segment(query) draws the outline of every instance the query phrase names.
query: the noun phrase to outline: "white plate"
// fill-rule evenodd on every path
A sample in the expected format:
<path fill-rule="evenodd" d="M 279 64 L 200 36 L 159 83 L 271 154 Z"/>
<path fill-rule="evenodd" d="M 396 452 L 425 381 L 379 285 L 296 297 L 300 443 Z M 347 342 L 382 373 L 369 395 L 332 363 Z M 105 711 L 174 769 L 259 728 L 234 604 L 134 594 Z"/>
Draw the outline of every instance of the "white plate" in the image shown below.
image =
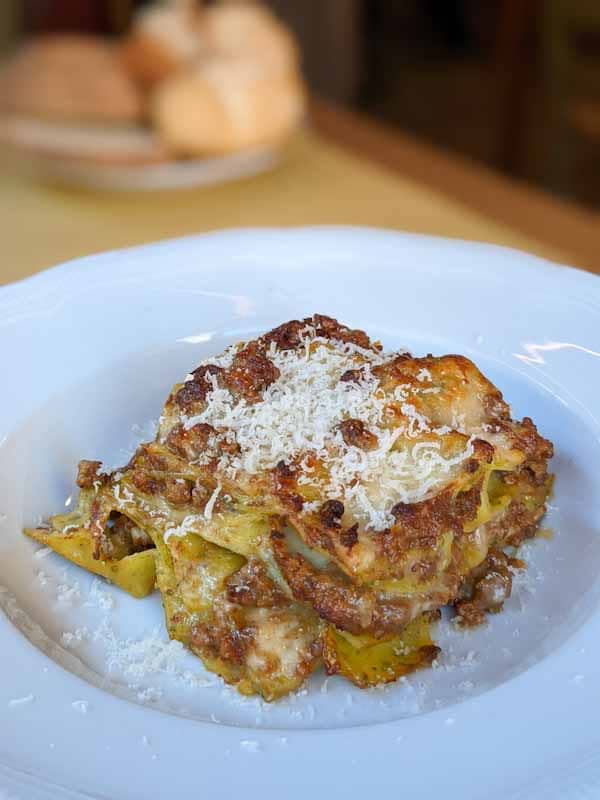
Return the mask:
<path fill-rule="evenodd" d="M 600 447 L 599 430 L 600 282 L 596 277 L 501 248 L 367 230 L 325 228 L 300 230 L 253 230 L 206 235 L 79 260 L 0 290 L 0 347 L 3 375 L 0 396 L 0 504 L 5 517 L 0 530 L 0 600 L 8 616 L 0 616 L 0 786 L 18 797 L 72 797 L 76 791 L 109 798 L 275 797 L 302 798 L 333 792 L 350 799 L 392 791 L 411 798 L 574 798 L 595 796 L 600 786 L 600 617 L 598 613 L 600 558 Z M 52 555 L 41 556 L 19 530 L 69 503 L 77 459 L 98 457 L 117 464 L 137 441 L 150 435 L 146 423 L 157 415 L 170 386 L 206 355 L 220 351 L 226 343 L 313 312 L 326 313 L 378 336 L 390 347 L 404 345 L 419 353 L 461 352 L 471 357 L 503 389 L 517 416 L 530 415 L 555 445 L 556 494 L 548 520 L 556 535 L 528 545 L 529 577 L 517 585 L 505 611 L 473 633 L 457 633 L 442 624 L 443 668 L 421 672 L 394 686 L 363 693 L 338 679 L 313 678 L 305 693 L 271 705 L 241 698 L 203 671 L 198 661 L 170 647 L 171 661 L 157 660 L 165 636 L 158 597 L 137 602 Z M 131 658 L 155 655 L 154 674 L 142 674 Z M 128 651 L 117 645 L 132 638 Z"/>
<path fill-rule="evenodd" d="M 93 189 L 125 191 L 151 191 L 185 189 L 216 185 L 257 175 L 271 170 L 277 166 L 281 159 L 281 153 L 276 149 L 264 148 L 211 158 L 174 161 L 154 164 L 124 165 L 97 164 L 89 161 L 30 153 L 17 155 L 24 169 L 33 177 L 65 184 Z"/>

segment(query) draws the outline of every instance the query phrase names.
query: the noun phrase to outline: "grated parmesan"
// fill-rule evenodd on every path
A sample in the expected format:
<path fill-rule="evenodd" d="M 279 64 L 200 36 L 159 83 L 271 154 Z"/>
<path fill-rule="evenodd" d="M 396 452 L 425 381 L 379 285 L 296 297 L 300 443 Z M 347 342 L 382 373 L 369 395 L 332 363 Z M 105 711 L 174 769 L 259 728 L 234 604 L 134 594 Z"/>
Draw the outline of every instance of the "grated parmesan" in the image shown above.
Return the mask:
<path fill-rule="evenodd" d="M 28 704 L 34 701 L 35 698 L 33 694 L 29 694 L 23 697 L 15 698 L 8 701 L 8 707 L 13 708 L 24 705 Z"/>
<path fill-rule="evenodd" d="M 157 628 L 141 640 L 119 639 L 104 619 L 92 636 L 93 640 L 101 643 L 106 654 L 106 667 L 109 672 L 119 673 L 133 685 L 145 678 L 163 675 L 167 675 L 181 683 L 194 688 L 205 688 L 213 685 L 214 681 L 207 679 L 206 674 L 198 674 L 184 667 L 188 651 L 180 641 L 166 639 Z M 138 699 L 143 702 L 160 699 L 161 691 L 152 687 L 143 687 L 136 685 Z"/>
<path fill-rule="evenodd" d="M 256 753 L 260 752 L 261 748 L 260 743 L 255 740 L 240 740 L 240 748 L 245 751 L 251 753 Z"/>
<path fill-rule="evenodd" d="M 33 554 L 33 557 L 37 559 L 41 559 L 45 558 L 53 552 L 50 547 L 43 547 L 39 549 Z"/>
<path fill-rule="evenodd" d="M 88 598 L 84 604 L 84 606 L 90 606 L 99 608 L 103 610 L 112 610 L 115 606 L 115 599 L 111 593 L 102 588 L 103 585 L 99 579 L 94 578 L 90 587 Z"/>
<path fill-rule="evenodd" d="M 204 517 L 206 521 L 210 521 L 212 519 L 212 515 L 214 508 L 215 504 L 220 493 L 222 488 L 221 484 L 219 484 L 214 491 L 211 496 L 209 500 L 206 504 L 204 511 Z"/>
<path fill-rule="evenodd" d="M 451 470 L 473 454 L 471 439 L 457 456 L 447 459 L 441 455 L 439 442 L 412 442 L 428 432 L 443 436 L 451 428 L 436 428 L 414 405 L 414 397 L 428 389 L 405 384 L 386 395 L 372 369 L 392 359 L 393 355 L 364 349 L 354 344 L 325 339 L 314 334 L 314 329 L 308 328 L 302 346 L 296 350 L 280 350 L 271 342 L 267 355 L 279 371 L 279 378 L 265 390 L 259 403 L 250 404 L 220 386 L 215 375 L 207 376 L 212 386 L 202 413 L 181 417 L 186 430 L 199 423 L 209 424 L 238 444 L 238 454 L 221 456 L 217 470 L 231 480 L 241 471 L 250 475 L 274 468 L 281 460 L 289 464 L 300 459 L 299 483 L 316 487 L 325 498 L 342 500 L 350 513 L 371 529 L 381 530 L 395 523 L 390 509 L 398 502 L 419 502 L 449 477 Z M 358 419 L 377 437 L 378 446 L 369 452 L 346 444 L 337 426 L 346 419 Z M 402 412 L 402 420 L 396 428 L 389 428 L 390 403 Z M 207 504 L 204 517 L 210 521 L 220 489 L 220 485 Z M 339 380 L 346 371 L 358 369 L 360 374 L 359 380 L 348 382 Z M 315 473 L 309 462 L 310 457 L 324 464 L 327 469 Z M 419 383 L 431 379 L 430 370 L 422 369 L 417 376 Z M 167 530 L 167 535 L 185 535 L 180 527 Z M 305 503 L 304 513 L 316 510 L 313 503 Z M 228 363 L 232 357 L 229 351 L 221 363 Z M 457 419 L 456 429 L 464 420 Z"/>
<path fill-rule="evenodd" d="M 77 580 L 71 585 L 64 583 L 57 586 L 57 602 L 62 605 L 67 607 L 71 607 L 74 601 L 80 600 L 81 596 L 79 582 Z"/>
<path fill-rule="evenodd" d="M 180 525 L 167 528 L 164 533 L 163 539 L 167 543 L 171 536 L 182 537 L 194 531 L 198 524 L 205 520 L 205 515 L 188 515 L 183 520 Z"/>

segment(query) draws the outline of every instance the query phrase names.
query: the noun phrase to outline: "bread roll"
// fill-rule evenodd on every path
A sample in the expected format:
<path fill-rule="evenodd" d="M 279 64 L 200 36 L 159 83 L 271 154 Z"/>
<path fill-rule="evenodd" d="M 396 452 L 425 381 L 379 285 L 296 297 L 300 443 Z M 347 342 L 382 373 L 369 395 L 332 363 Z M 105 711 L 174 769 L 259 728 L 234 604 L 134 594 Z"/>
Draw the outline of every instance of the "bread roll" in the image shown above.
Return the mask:
<path fill-rule="evenodd" d="M 304 87 L 295 70 L 266 69 L 253 59 L 214 57 L 205 61 L 192 72 L 179 75 L 159 86 L 152 102 L 152 116 L 160 136 L 175 153 L 185 156 L 194 156 L 223 154 L 244 149 L 278 144 L 297 126 L 303 115 L 304 107 Z"/>
<path fill-rule="evenodd" d="M 121 55 L 124 64 L 129 73 L 138 84 L 145 89 L 150 89 L 163 80 L 184 69 L 203 53 L 203 48 L 200 21 L 201 15 L 193 5 L 175 3 L 170 5 L 151 6 L 143 10 L 136 16 L 131 33 L 122 46 Z"/>
<path fill-rule="evenodd" d="M 284 25 L 280 23 L 266 7 L 253 2 L 241 2 L 225 2 L 206 8 L 201 19 L 202 35 L 207 49 L 217 55 L 244 58 L 254 57 L 270 67 L 287 70 L 297 68 L 299 61 L 299 54 L 294 37 Z"/>
<path fill-rule="evenodd" d="M 61 119 L 106 122 L 133 122 L 142 116 L 143 102 L 136 87 L 121 65 L 115 49 L 109 42 L 98 37 L 73 35 L 38 37 L 25 45 L 0 72 L 0 113 Z"/>

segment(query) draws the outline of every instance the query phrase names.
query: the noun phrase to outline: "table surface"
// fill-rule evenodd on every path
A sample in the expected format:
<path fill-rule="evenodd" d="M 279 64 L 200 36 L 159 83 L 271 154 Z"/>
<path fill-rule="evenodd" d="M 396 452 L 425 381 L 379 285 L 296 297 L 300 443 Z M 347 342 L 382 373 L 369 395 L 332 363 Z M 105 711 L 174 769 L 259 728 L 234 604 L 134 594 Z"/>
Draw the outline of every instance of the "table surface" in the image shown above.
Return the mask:
<path fill-rule="evenodd" d="M 490 242 L 521 249 L 558 261 L 600 272 L 600 215 L 563 203 L 544 194 L 509 181 L 481 167 L 440 152 L 404 135 L 325 104 L 314 104 L 311 127 L 295 137 L 282 164 L 275 172 L 211 188 L 149 193 L 95 192 L 36 183 L 4 168 L 0 175 L 1 233 L 4 255 L 0 263 L 0 284 L 16 280 L 66 260 L 96 252 L 215 229 L 245 226 L 293 226 L 317 224 L 365 225 Z"/>

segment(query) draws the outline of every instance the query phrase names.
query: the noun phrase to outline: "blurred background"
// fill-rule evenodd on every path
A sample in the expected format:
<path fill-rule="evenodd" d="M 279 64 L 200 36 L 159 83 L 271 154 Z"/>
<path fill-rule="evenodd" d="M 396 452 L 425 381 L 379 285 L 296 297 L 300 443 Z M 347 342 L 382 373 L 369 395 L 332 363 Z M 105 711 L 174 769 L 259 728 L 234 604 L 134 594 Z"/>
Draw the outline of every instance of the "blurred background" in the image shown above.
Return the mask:
<path fill-rule="evenodd" d="M 443 149 L 460 154 L 595 209 L 600 205 L 600 0 L 369 0 L 269 0 L 269 5 L 295 32 L 302 47 L 304 70 L 312 92 L 408 132 Z M 0 0 L 0 49 L 8 54 L 23 35 L 51 31 L 83 31 L 120 35 L 143 0 Z"/>

